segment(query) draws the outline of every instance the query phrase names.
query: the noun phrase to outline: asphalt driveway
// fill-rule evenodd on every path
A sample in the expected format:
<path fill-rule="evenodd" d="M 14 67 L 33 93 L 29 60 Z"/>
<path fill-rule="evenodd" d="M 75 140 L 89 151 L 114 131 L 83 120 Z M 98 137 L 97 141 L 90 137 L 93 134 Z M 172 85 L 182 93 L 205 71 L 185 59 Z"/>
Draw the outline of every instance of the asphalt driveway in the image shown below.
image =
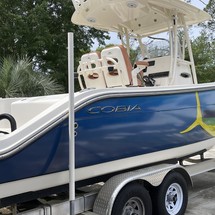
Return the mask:
<path fill-rule="evenodd" d="M 215 215 L 215 170 L 213 171 L 198 175 L 192 178 L 193 180 L 194 185 L 193 189 L 190 190 L 189 195 L 189 200 L 188 207 L 186 213 L 186 215 Z M 215 157 L 215 148 L 209 152 L 207 156 L 211 157 L 211 155 Z"/>

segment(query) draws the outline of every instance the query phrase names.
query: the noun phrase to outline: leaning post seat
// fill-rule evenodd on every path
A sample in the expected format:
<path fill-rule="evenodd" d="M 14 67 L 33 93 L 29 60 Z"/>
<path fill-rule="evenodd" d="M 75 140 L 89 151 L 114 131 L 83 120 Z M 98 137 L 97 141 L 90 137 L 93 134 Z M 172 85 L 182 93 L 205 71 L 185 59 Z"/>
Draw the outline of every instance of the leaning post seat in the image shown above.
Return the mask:
<path fill-rule="evenodd" d="M 81 61 L 79 63 L 78 72 L 78 78 L 81 89 L 90 88 L 97 88 L 99 89 L 106 88 L 106 84 L 103 73 L 101 66 L 102 67 L 101 63 L 100 54 L 99 52 L 93 52 L 91 53 L 85 54 L 81 57 Z"/>
<path fill-rule="evenodd" d="M 121 46 L 116 46 L 108 48 L 103 49 L 101 53 L 104 75 L 106 81 L 107 87 L 115 87 L 126 86 L 130 85 L 131 81 L 131 76 L 132 66 L 126 49 L 124 46 L 120 45 Z"/>

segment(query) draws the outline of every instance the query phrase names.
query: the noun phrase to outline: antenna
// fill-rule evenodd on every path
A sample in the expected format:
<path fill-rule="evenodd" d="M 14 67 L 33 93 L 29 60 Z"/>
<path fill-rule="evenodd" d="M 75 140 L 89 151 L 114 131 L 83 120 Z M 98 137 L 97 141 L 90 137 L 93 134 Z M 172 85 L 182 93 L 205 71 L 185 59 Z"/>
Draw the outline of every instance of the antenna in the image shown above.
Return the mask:
<path fill-rule="evenodd" d="M 200 0 L 199 0 L 200 2 L 206 6 L 208 5 L 204 2 L 205 1 Z"/>

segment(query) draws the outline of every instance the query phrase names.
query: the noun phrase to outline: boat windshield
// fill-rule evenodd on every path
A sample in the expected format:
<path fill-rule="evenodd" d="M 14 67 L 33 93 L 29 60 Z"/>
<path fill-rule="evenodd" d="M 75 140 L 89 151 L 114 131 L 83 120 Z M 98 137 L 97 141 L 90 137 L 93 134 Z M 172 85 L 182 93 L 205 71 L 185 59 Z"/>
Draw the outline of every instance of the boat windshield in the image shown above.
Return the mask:
<path fill-rule="evenodd" d="M 169 40 L 164 38 L 156 37 L 149 37 L 147 43 L 146 42 L 147 51 L 146 56 L 148 58 L 154 58 L 158 57 L 169 56 L 170 54 L 170 47 Z"/>

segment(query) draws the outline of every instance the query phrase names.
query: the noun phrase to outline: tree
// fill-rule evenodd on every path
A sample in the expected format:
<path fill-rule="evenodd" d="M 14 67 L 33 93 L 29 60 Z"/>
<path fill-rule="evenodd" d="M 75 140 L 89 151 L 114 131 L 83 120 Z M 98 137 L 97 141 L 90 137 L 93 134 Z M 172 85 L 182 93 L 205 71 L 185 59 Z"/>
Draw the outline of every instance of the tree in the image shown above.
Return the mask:
<path fill-rule="evenodd" d="M 74 40 L 75 64 L 77 68 L 78 61 L 83 53 L 89 52 L 94 40 L 92 39 L 97 38 L 100 44 L 104 44 L 104 40 L 109 36 L 102 32 L 91 28 L 78 26 L 71 23 L 71 16 L 74 11 L 74 8 L 71 0 L 19 0 L 21 1 L 13 0 L 0 0 L 0 12 L 1 16 L 0 21 L 0 57 L 6 57 L 11 55 L 20 56 L 28 56 L 34 61 L 34 71 L 38 70 L 52 75 L 52 77 L 56 78 L 60 84 L 64 85 L 67 91 L 67 32 L 74 32 Z"/>
<path fill-rule="evenodd" d="M 192 47 L 194 58 L 198 80 L 201 83 L 210 82 L 214 82 L 215 80 L 215 61 L 214 57 L 215 53 L 215 43 L 212 41 L 210 36 L 203 30 L 200 35 L 200 36 L 193 40 L 192 45 Z"/>
<path fill-rule="evenodd" d="M 24 58 L 17 60 L 10 58 L 3 58 L 0 62 L 0 97 L 15 97 L 32 96 L 36 96 L 54 94 L 63 92 L 63 87 L 56 83 L 50 76 L 50 75 L 32 71 L 32 62 L 28 58 Z"/>
<path fill-rule="evenodd" d="M 207 82 L 214 82 L 215 80 L 215 58 L 214 60 L 215 52 L 214 32 L 215 30 L 215 4 L 214 0 L 209 0 L 208 4 L 204 10 L 209 13 L 212 17 L 212 19 L 207 22 L 199 24 L 203 29 L 201 33 L 200 32 L 200 36 L 193 40 L 192 45 L 195 63 L 196 63 L 196 68 L 198 79 L 200 83 Z"/>
<path fill-rule="evenodd" d="M 209 2 L 206 7 L 205 10 L 207 12 L 212 16 L 212 19 L 206 23 L 203 24 L 203 27 L 211 30 L 212 35 L 213 34 L 215 29 L 215 1 L 213 0 L 209 0 Z"/>

